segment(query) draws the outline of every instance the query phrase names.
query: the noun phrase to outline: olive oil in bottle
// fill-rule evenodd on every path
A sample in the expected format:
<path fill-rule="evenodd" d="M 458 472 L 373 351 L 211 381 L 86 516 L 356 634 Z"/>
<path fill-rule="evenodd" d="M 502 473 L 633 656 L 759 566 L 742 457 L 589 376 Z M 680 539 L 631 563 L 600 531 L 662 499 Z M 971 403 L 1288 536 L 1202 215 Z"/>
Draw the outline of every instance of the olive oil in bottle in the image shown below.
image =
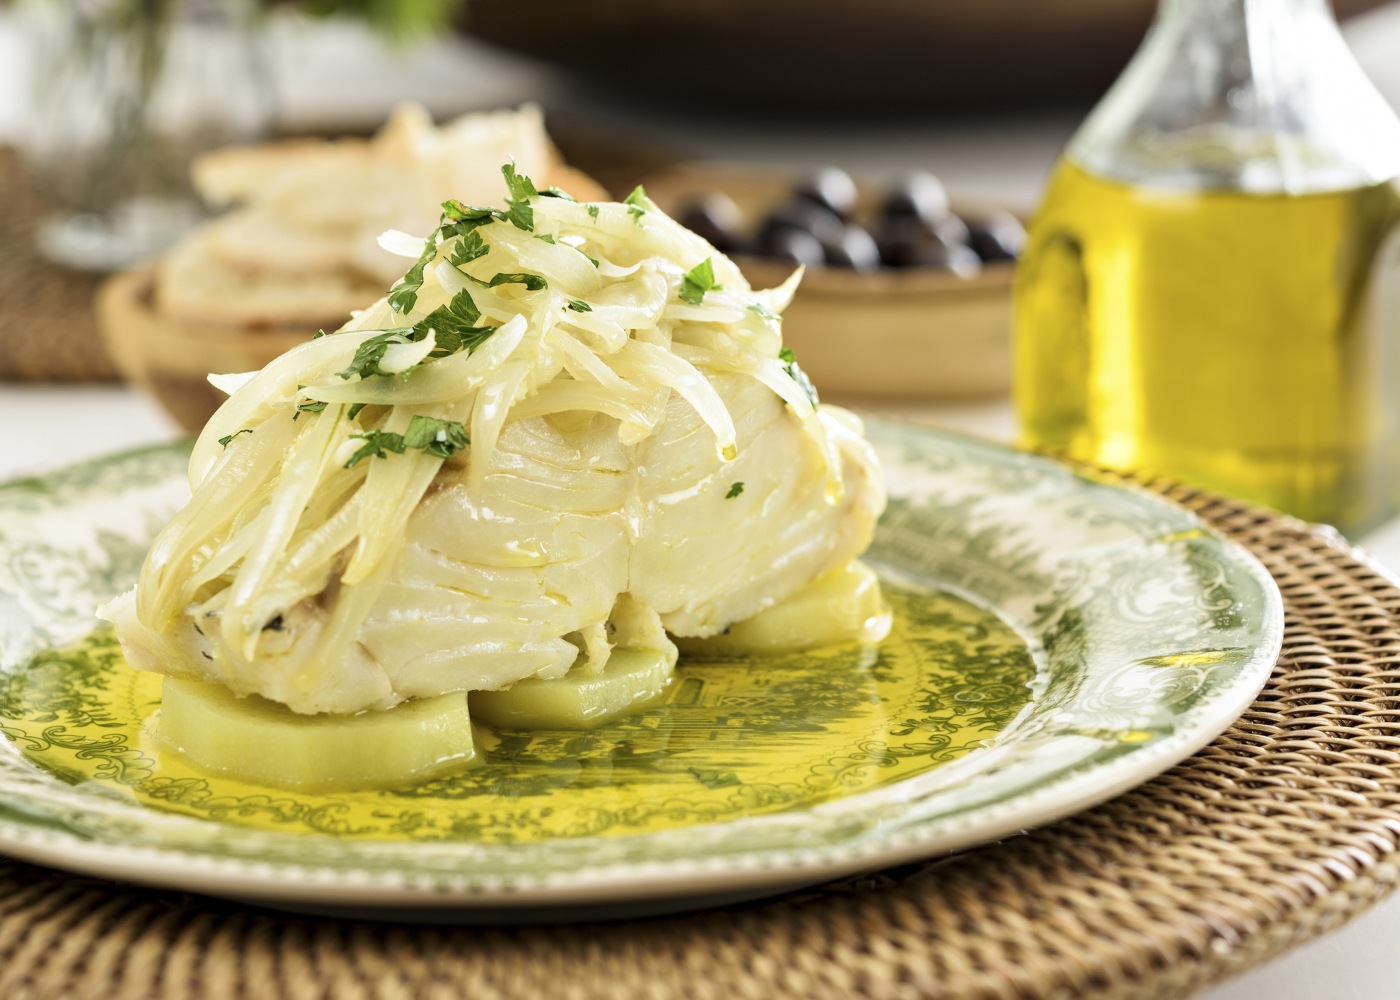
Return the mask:
<path fill-rule="evenodd" d="M 1050 181 L 1018 269 L 1015 314 L 1017 365 L 1015 389 L 1023 443 L 1111 467 L 1164 474 L 1357 533 L 1395 512 L 1400 496 L 1400 162 L 1400 123 L 1348 53 L 1325 0 L 1162 0 L 1156 22 L 1135 59 L 1075 136 Z"/>
<path fill-rule="evenodd" d="M 1161 472 L 1302 516 L 1353 528 L 1369 526 L 1389 512 L 1400 464 L 1400 238 L 1400 192 L 1389 183 L 1307 194 L 1156 188 L 1099 177 L 1067 159 L 1057 170 L 1036 218 L 1019 277 L 1017 394 L 1024 436 L 1032 442 L 1102 465 Z"/>

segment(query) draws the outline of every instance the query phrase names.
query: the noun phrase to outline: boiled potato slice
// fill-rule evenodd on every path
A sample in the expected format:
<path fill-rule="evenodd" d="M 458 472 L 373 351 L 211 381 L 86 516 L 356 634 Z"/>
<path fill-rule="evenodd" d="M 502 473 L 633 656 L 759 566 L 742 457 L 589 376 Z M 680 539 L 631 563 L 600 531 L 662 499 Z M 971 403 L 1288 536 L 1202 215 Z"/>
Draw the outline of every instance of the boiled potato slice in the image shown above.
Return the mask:
<path fill-rule="evenodd" d="M 651 649 L 614 649 L 601 673 L 591 674 L 575 669 L 561 677 L 548 680 L 533 678 L 518 681 L 507 689 L 496 691 L 475 691 L 470 694 L 471 713 L 478 720 L 500 728 L 523 729 L 591 729 L 637 710 L 660 697 L 668 686 L 673 670 L 671 658 L 665 653 Z"/>
<path fill-rule="evenodd" d="M 731 627 L 724 634 L 702 639 L 677 639 L 682 651 L 705 657 L 779 652 L 852 642 L 878 642 L 888 634 L 892 621 L 890 612 L 882 597 L 877 576 L 870 568 L 858 562 L 853 562 L 818 578 L 786 599 Z"/>
<path fill-rule="evenodd" d="M 472 760 L 475 752 L 465 693 L 461 692 L 407 702 L 391 709 L 350 715 L 299 715 L 277 703 L 257 697 L 238 698 L 221 685 L 166 678 L 159 721 L 159 738 L 200 767 L 257 783 L 304 790 L 350 789 L 410 784 Z"/>

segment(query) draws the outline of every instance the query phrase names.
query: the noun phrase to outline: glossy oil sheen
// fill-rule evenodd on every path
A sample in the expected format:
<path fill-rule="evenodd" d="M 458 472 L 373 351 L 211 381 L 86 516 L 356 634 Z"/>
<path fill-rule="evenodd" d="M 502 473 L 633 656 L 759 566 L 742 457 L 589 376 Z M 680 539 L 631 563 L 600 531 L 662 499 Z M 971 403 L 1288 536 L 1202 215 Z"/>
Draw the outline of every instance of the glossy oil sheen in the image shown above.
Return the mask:
<path fill-rule="evenodd" d="M 8 678 L 0 695 L 0 727 L 31 761 L 72 783 L 93 782 L 149 807 L 254 828 L 333 833 L 349 837 L 525 843 L 560 837 L 635 834 L 795 809 L 889 785 L 959 758 L 1000 732 L 1028 702 L 1037 667 L 1023 640 L 994 614 L 949 595 L 885 586 L 895 613 L 894 631 L 879 647 L 848 646 L 777 656 L 709 662 L 683 661 L 663 703 L 592 732 L 477 730 L 480 763 L 458 773 L 394 791 L 288 792 L 200 771 L 150 737 L 150 718 L 158 705 L 162 679 L 128 668 L 110 631 L 99 631 L 78 647 L 41 654 Z"/>
<path fill-rule="evenodd" d="M 1016 301 L 1017 397 L 1024 443 L 1108 466 L 1162 473 L 1352 531 L 1374 525 L 1395 508 L 1400 437 L 1400 199 L 1393 185 L 1302 195 L 1156 189 L 1103 179 L 1066 160 L 1058 168 L 1031 230 L 1028 250 L 1019 269 Z"/>

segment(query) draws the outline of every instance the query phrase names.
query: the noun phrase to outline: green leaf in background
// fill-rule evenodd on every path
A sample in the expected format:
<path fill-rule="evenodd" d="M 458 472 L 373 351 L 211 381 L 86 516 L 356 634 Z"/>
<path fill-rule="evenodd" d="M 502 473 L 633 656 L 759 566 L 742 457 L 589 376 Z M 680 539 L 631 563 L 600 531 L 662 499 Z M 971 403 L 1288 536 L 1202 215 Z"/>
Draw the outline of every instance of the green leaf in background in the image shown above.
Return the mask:
<path fill-rule="evenodd" d="M 444 31 L 451 27 L 455 16 L 464 4 L 462 0 L 301 0 L 290 5 L 314 16 L 344 16 L 361 20 L 374 30 L 395 42 L 403 43 Z M 271 0 L 271 5 L 278 5 L 278 0 Z"/>

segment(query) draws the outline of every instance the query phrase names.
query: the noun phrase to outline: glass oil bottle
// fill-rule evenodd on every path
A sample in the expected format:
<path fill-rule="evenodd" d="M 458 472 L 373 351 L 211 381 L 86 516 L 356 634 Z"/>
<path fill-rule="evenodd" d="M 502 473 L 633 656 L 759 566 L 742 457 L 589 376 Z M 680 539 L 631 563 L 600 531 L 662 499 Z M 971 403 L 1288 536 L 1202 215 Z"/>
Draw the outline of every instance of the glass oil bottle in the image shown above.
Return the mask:
<path fill-rule="evenodd" d="M 1400 123 L 1347 51 L 1325 0 L 1163 0 L 1156 22 L 1133 62 L 1077 134 L 1056 169 L 1032 225 L 1016 288 L 1016 397 L 1024 443 L 1106 466 L 1162 473 L 1355 533 L 1394 514 L 1400 495 Z"/>

